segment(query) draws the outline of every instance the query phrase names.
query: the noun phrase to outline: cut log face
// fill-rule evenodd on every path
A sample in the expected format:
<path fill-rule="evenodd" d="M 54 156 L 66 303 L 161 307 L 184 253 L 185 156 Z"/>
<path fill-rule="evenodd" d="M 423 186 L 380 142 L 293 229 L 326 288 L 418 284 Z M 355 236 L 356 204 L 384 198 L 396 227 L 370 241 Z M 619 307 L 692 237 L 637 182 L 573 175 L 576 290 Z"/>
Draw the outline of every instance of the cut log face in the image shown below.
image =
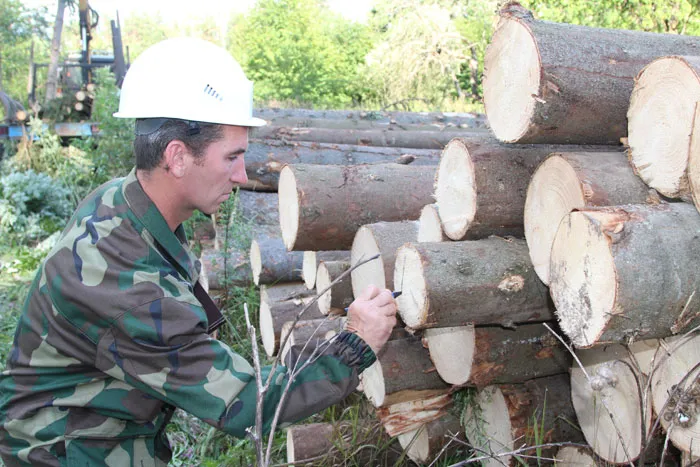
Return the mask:
<path fill-rule="evenodd" d="M 332 261 L 349 261 L 350 256 L 350 252 L 345 250 L 329 251 L 314 251 L 308 250 L 304 252 L 303 258 L 302 275 L 305 285 L 310 289 L 315 287 L 315 283 L 318 272 L 318 265 L 323 261 L 327 262 Z"/>
<path fill-rule="evenodd" d="M 524 209 L 528 184 L 541 161 L 551 153 L 579 151 L 592 152 L 610 151 L 611 147 L 601 146 L 532 145 L 504 145 L 491 138 L 461 138 L 450 141 L 443 151 L 437 171 L 435 185 L 435 199 L 445 235 L 453 240 L 476 239 L 485 238 L 491 235 L 522 237 Z"/>
<path fill-rule="evenodd" d="M 287 166 L 282 170 L 279 189 L 280 203 L 280 223 L 285 244 L 289 250 L 342 250 L 350 248 L 358 229 L 363 225 L 379 222 L 392 222 L 418 218 L 423 207 L 432 201 L 432 184 L 434 179 L 435 167 L 386 164 L 347 166 L 318 166 L 297 164 Z"/>
<path fill-rule="evenodd" d="M 514 456 L 510 454 L 514 448 L 561 442 L 581 442 L 582 438 L 578 429 L 571 424 L 575 415 L 569 396 L 570 388 L 567 374 L 552 377 L 532 379 L 524 384 L 489 386 L 477 392 L 472 402 L 467 406 L 464 419 L 465 433 L 470 444 L 484 451 L 481 455 L 492 456 L 481 463 L 485 466 L 518 465 Z M 553 448 L 542 448 L 537 451 L 534 446 L 530 452 L 526 451 L 522 454 L 548 458 L 553 456 Z"/>
<path fill-rule="evenodd" d="M 630 161 L 641 178 L 651 187 L 668 197 L 689 199 L 689 188 L 686 173 L 696 102 L 700 100 L 700 58 L 672 56 L 660 58 L 647 65 L 640 73 L 636 80 L 628 111 L 629 131 Z"/>
<path fill-rule="evenodd" d="M 320 310 L 324 315 L 328 315 L 332 309 L 345 310 L 352 302 L 354 297 L 350 277 L 346 276 L 345 278 L 336 284 L 319 298 L 318 304 Z M 350 263 L 346 261 L 326 261 L 319 263 L 316 283 L 319 293 L 328 288 L 333 281 L 350 268 Z"/>
<path fill-rule="evenodd" d="M 490 126 L 499 140 L 511 143 L 617 144 L 627 133 L 626 115 L 635 78 L 644 65 L 659 57 L 667 55 L 699 55 L 700 43 L 699 38 L 612 29 L 597 28 L 535 20 L 531 13 L 518 5 L 510 4 L 502 9 L 500 20 L 485 54 L 484 65 L 484 103 Z M 665 117 L 649 112 L 649 118 L 661 120 Z M 698 100 L 689 96 L 687 100 L 693 103 Z"/>
<path fill-rule="evenodd" d="M 694 334 L 669 338 L 664 340 L 664 345 L 660 346 L 655 358 L 656 368 L 651 377 L 651 387 L 654 409 L 658 415 L 662 426 L 675 446 L 685 453 L 697 453 L 700 440 L 700 405 L 698 401 L 700 395 L 700 335 Z"/>
<path fill-rule="evenodd" d="M 644 402 L 645 417 L 643 417 L 639 390 L 645 383 L 640 374 L 633 370 L 628 350 L 620 345 L 608 345 L 577 351 L 577 355 L 585 369 L 585 373 L 577 364 L 571 368 L 571 397 L 581 429 L 587 441 L 597 455 L 611 463 L 626 463 L 635 461 L 641 453 L 642 445 L 642 420 L 644 419 L 645 434 L 650 432 L 652 418 L 651 399 Z"/>
<path fill-rule="evenodd" d="M 537 101 L 531 97 L 539 95 L 541 62 L 535 40 L 526 26 L 518 21 L 501 19 L 487 50 L 485 58 L 484 95 L 488 118 L 495 135 L 502 141 L 511 142 L 520 141 L 527 132 L 534 114 Z"/>
<path fill-rule="evenodd" d="M 326 340 L 328 334 L 336 334 L 342 330 L 345 322 L 338 317 L 335 320 L 325 316 L 325 318 L 314 319 L 299 321 L 293 326 L 293 321 L 286 322 L 282 327 L 279 340 L 283 347 L 280 353 L 283 361 L 286 361 L 286 357 L 289 351 L 295 346 L 301 349 L 305 347 L 312 349 L 316 347 L 318 343 Z"/>
<path fill-rule="evenodd" d="M 376 408 L 404 401 L 424 398 L 428 396 L 442 393 L 449 388 L 440 378 L 434 370 L 427 351 L 423 347 L 420 339 L 415 337 L 388 341 L 380 353 L 376 362 L 361 374 L 360 378 L 363 385 L 365 395 Z"/>
<path fill-rule="evenodd" d="M 431 358 L 441 378 L 452 385 L 470 385 L 482 387 L 497 383 L 522 383 L 530 379 L 567 373 L 571 364 L 571 359 L 565 347 L 541 324 L 521 325 L 514 329 L 505 329 L 498 327 L 477 327 L 471 326 L 425 329 L 424 336 Z"/>
<path fill-rule="evenodd" d="M 459 419 L 453 415 L 447 414 L 441 418 L 424 424 L 421 428 L 399 435 L 398 438 L 400 444 L 406 451 L 410 459 L 419 464 L 423 464 L 431 462 L 438 454 L 443 455 L 447 455 L 457 450 L 461 444 L 452 440 L 464 437 L 459 435 L 462 431 Z M 444 451 L 442 446 L 449 446 Z"/>
<path fill-rule="evenodd" d="M 396 403 L 382 407 L 376 409 L 377 416 L 389 436 L 396 436 L 410 432 L 414 432 L 425 424 L 443 417 L 452 407 L 452 399 L 448 390 L 445 390 L 416 399 Z"/>
<path fill-rule="evenodd" d="M 700 248 L 697 243 L 697 233 L 700 229 L 700 217 L 693 207 L 685 203 L 659 205 L 630 205 L 617 207 L 590 209 L 569 214 L 561 223 L 552 247 L 550 288 L 562 329 L 577 347 L 584 348 L 600 343 L 623 343 L 631 338 L 638 339 L 662 338 L 692 328 L 700 323 L 700 302 L 692 299 L 696 290 L 700 289 L 700 279 L 695 272 L 700 261 Z M 674 280 L 658 280 L 666 277 Z"/>
<path fill-rule="evenodd" d="M 555 457 L 556 461 L 556 466 L 561 467 L 598 467 L 599 465 L 592 454 L 591 454 L 589 449 L 571 446 L 566 446 L 559 449 Z"/>
<path fill-rule="evenodd" d="M 439 327 L 462 326 L 467 324 L 502 325 L 532 321 L 547 321 L 553 319 L 553 312 L 546 287 L 539 281 L 529 258 L 524 240 L 509 240 L 493 237 L 476 241 L 406 244 L 398 250 L 394 273 L 394 284 L 403 282 L 403 294 L 397 298 L 399 314 L 407 326 L 414 329 Z"/>
<path fill-rule="evenodd" d="M 428 242 L 441 242 L 447 240 L 443 232 L 436 203 L 425 206 L 421 212 L 418 222 L 419 223 L 417 241 L 421 243 Z"/>
<path fill-rule="evenodd" d="M 696 104 L 694 115 L 692 131 L 690 141 L 690 148 L 688 158 L 688 165 L 687 172 L 688 180 L 693 202 L 699 212 L 700 210 L 700 105 Z"/>
<path fill-rule="evenodd" d="M 650 196 L 648 188 L 634 173 L 624 153 L 620 152 L 580 152 L 576 153 L 556 153 L 551 155 L 541 163 L 533 175 L 528 187 L 524 211 L 524 228 L 531 259 L 538 275 L 545 284 L 549 284 L 550 255 L 553 241 L 561 219 L 575 209 L 594 206 L 612 206 L 626 204 L 637 204 L 659 200 Z"/>
<path fill-rule="evenodd" d="M 373 285 L 381 289 L 400 290 L 401 282 L 394 284 L 394 268 L 397 249 L 405 243 L 417 241 L 418 225 L 417 221 L 405 221 L 403 222 L 381 222 L 363 226 L 357 231 L 351 250 L 351 264 L 355 264 L 379 254 L 378 258 L 354 269 L 351 274 L 352 280 L 352 288 L 354 296 L 359 296 L 368 286 Z"/>
<path fill-rule="evenodd" d="M 255 285 L 266 284 L 271 284 L 283 282 L 298 282 L 301 278 L 301 271 L 303 264 L 303 256 L 302 252 L 289 252 L 284 245 L 283 240 L 275 237 L 271 238 L 262 236 L 252 240 L 250 251 L 250 262 Z"/>

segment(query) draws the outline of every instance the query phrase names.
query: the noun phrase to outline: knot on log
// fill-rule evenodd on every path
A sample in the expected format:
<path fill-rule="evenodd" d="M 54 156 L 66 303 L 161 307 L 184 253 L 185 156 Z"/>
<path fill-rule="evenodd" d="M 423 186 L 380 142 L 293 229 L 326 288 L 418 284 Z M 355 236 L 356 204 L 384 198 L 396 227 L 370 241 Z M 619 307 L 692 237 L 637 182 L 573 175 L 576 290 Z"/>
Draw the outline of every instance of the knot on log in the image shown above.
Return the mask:
<path fill-rule="evenodd" d="M 611 368 L 606 365 L 601 365 L 596 371 L 596 375 L 592 376 L 590 382 L 591 388 L 595 391 L 602 391 L 605 387 L 610 387 L 615 388 L 618 382 L 618 378 Z"/>
<path fill-rule="evenodd" d="M 525 284 L 525 280 L 521 275 L 517 275 L 507 277 L 500 282 L 498 286 L 498 289 L 504 292 L 517 292 L 522 290 Z"/>
<path fill-rule="evenodd" d="M 696 379 L 688 389 L 684 390 L 678 385 L 673 385 L 671 389 L 671 393 L 666 406 L 666 410 L 663 415 L 665 420 L 669 422 L 673 421 L 682 428 L 688 428 L 695 425 L 700 407 L 700 382 Z"/>

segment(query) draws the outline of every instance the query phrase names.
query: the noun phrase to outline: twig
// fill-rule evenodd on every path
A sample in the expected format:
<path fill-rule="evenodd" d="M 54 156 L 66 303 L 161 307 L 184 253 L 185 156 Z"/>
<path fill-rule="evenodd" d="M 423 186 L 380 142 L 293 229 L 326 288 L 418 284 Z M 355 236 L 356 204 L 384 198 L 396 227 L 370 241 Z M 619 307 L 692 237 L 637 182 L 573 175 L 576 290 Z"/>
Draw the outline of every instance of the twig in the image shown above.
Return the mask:
<path fill-rule="evenodd" d="M 449 466 L 450 467 L 458 467 L 491 459 L 503 463 L 503 461 L 498 457 L 514 456 L 518 456 L 526 458 L 531 458 L 549 461 L 556 461 L 556 459 L 531 456 L 529 456 L 523 453 L 537 449 L 568 446 L 579 447 L 587 447 L 586 444 L 567 442 L 559 442 L 557 443 L 549 443 L 538 445 L 528 446 L 506 452 L 494 454 L 490 453 L 487 455 L 471 458 Z M 480 452 L 485 452 L 484 450 L 453 437 L 453 440 L 466 446 L 468 446 Z"/>
<path fill-rule="evenodd" d="M 251 339 L 253 356 L 253 362 L 257 389 L 255 427 L 253 431 L 248 428 L 248 432 L 255 444 L 256 452 L 259 462 L 264 462 L 262 440 L 263 426 L 263 405 L 264 395 L 267 388 L 262 386 L 262 376 L 257 342 L 255 329 L 250 320 L 247 303 L 244 303 L 244 312 L 247 329 Z M 261 465 L 268 465 L 266 463 Z"/>

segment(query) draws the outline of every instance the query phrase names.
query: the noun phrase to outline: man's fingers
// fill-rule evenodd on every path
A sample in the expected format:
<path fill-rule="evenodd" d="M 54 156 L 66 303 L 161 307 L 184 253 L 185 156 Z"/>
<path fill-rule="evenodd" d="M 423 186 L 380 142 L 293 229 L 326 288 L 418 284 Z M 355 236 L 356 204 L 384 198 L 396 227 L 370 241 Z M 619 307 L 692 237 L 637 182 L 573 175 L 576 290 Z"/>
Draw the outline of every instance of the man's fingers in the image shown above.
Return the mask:
<path fill-rule="evenodd" d="M 373 285 L 368 285 L 357 298 L 357 300 L 368 301 L 369 301 L 373 299 L 380 293 L 380 289 Z"/>
<path fill-rule="evenodd" d="M 394 304 L 394 299 L 392 294 L 390 290 L 384 289 L 374 297 L 374 304 L 379 307 L 383 307 L 390 304 Z"/>

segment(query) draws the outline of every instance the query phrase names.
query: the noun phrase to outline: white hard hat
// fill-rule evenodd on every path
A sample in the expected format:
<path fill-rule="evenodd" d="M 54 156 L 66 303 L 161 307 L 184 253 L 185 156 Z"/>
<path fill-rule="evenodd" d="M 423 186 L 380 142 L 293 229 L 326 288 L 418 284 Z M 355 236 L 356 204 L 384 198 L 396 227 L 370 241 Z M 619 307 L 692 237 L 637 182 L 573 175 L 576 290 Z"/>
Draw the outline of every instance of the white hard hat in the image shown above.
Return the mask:
<path fill-rule="evenodd" d="M 264 126 L 266 121 L 252 116 L 253 100 L 253 84 L 246 77 L 241 67 L 226 50 L 212 43 L 196 38 L 175 38 L 160 42 L 148 48 L 132 64 L 124 79 L 120 96 L 119 111 L 113 115 L 119 118 L 169 118 L 201 122 L 250 127 Z"/>

